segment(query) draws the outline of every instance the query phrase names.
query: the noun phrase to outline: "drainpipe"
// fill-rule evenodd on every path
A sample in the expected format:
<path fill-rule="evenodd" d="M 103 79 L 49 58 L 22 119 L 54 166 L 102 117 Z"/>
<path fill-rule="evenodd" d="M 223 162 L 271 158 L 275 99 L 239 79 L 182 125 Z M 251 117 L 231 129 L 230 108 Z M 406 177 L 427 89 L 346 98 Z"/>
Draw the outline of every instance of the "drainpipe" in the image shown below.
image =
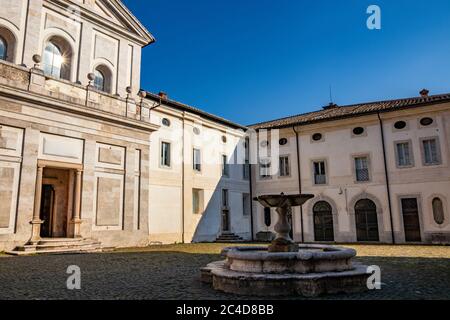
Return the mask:
<path fill-rule="evenodd" d="M 250 140 L 246 140 L 247 145 L 249 154 L 249 169 L 248 167 L 249 173 L 249 177 L 250 197 L 250 218 L 251 240 L 253 243 L 254 239 L 254 220 L 253 213 L 254 215 L 253 204 L 253 184 L 252 165 L 250 160 L 251 158 L 250 154 L 251 154 L 250 144 Z"/>
<path fill-rule="evenodd" d="M 183 112 L 182 134 L 182 186 L 182 205 L 181 222 L 182 242 L 184 245 L 185 241 L 185 159 L 184 155 L 185 143 L 185 112 Z"/>
<path fill-rule="evenodd" d="M 395 244 L 395 238 L 393 222 L 392 210 L 391 195 L 390 184 L 388 170 L 387 159 L 385 143 L 385 139 L 383 123 L 379 112 L 377 112 L 377 114 L 379 121 L 381 135 L 381 139 L 383 152 L 384 166 L 386 185 L 388 201 L 389 212 L 391 229 L 392 244 Z"/>
<path fill-rule="evenodd" d="M 296 138 L 297 161 L 298 177 L 298 182 L 299 192 L 301 195 L 302 191 L 301 172 L 300 159 L 300 155 L 299 136 L 299 132 L 297 131 L 296 130 L 294 125 L 292 128 L 295 134 Z M 301 242 L 304 243 L 304 232 L 303 213 L 303 208 L 304 207 L 300 206 L 301 230 Z"/>

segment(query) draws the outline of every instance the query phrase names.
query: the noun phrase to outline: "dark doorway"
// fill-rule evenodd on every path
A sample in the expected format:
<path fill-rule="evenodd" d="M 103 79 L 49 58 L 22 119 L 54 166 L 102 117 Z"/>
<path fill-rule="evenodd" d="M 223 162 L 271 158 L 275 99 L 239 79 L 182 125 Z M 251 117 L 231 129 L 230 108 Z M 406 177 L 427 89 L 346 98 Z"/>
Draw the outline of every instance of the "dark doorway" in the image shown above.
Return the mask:
<path fill-rule="evenodd" d="M 334 231 L 332 209 L 330 204 L 324 201 L 320 201 L 315 204 L 313 209 L 314 221 L 314 227 L 315 241 L 326 242 L 334 242 Z"/>
<path fill-rule="evenodd" d="M 401 199 L 403 218 L 405 237 L 405 242 L 421 242 L 421 234 L 419 216 L 418 207 L 418 203 L 416 198 L 404 198 L 406 199 Z"/>
<path fill-rule="evenodd" d="M 41 226 L 41 231 L 40 233 L 41 237 L 47 238 L 52 237 L 52 224 L 54 205 L 55 195 L 55 191 L 52 185 L 42 185 L 41 207 L 40 214 L 40 219 L 44 222 Z"/>
<path fill-rule="evenodd" d="M 229 206 L 229 194 L 227 189 L 223 189 L 222 192 L 222 231 L 225 232 L 229 232 L 230 230 L 230 219 L 229 215 L 230 211 Z"/>
<path fill-rule="evenodd" d="M 379 241 L 378 221 L 377 216 L 377 210 L 376 206 L 374 202 L 368 199 L 364 199 L 357 202 L 355 206 L 355 213 L 357 236 L 357 241 L 364 242 L 372 241 L 375 242 Z"/>

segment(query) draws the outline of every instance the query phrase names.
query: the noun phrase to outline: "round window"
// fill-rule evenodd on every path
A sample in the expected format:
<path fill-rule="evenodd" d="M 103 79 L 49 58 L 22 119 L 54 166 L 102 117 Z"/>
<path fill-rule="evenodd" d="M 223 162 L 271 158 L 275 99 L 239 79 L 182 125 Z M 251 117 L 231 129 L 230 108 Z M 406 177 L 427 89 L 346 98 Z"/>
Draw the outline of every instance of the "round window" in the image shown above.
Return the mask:
<path fill-rule="evenodd" d="M 354 136 L 355 135 L 362 135 L 364 132 L 365 131 L 364 128 L 360 127 L 357 127 L 353 129 Z"/>
<path fill-rule="evenodd" d="M 426 117 L 424 119 L 423 117 L 420 121 L 420 124 L 423 126 L 428 126 L 432 124 L 434 123 L 432 122 L 434 122 L 432 118 Z"/>
<path fill-rule="evenodd" d="M 227 137 L 226 136 L 222 136 L 222 142 L 225 143 L 227 142 Z"/>
<path fill-rule="evenodd" d="M 394 124 L 395 129 L 400 130 L 406 128 L 407 125 L 405 121 L 399 121 Z"/>
<path fill-rule="evenodd" d="M 269 144 L 270 143 L 266 140 L 262 140 L 264 141 L 261 141 L 260 146 L 263 147 L 267 147 Z"/>
<path fill-rule="evenodd" d="M 289 141 L 285 138 L 281 138 L 279 141 L 279 144 L 283 146 L 287 144 L 288 142 Z"/>
<path fill-rule="evenodd" d="M 312 138 L 314 141 L 318 141 L 322 140 L 322 136 L 323 137 L 321 133 L 317 133 L 313 135 Z"/>
<path fill-rule="evenodd" d="M 200 129 L 196 127 L 194 127 L 193 130 L 194 134 L 199 135 L 200 133 Z"/>
<path fill-rule="evenodd" d="M 169 127 L 171 124 L 170 120 L 166 118 L 163 118 L 162 120 L 162 124 L 165 126 Z"/>

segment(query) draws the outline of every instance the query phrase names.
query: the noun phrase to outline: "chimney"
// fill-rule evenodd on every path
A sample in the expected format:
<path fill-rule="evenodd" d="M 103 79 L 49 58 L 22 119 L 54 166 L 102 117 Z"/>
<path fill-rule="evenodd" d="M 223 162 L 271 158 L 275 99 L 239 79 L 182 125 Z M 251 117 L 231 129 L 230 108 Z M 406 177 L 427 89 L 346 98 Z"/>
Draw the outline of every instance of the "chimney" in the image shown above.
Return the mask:
<path fill-rule="evenodd" d="M 330 102 L 329 105 L 323 107 L 324 110 L 326 110 L 338 108 L 338 105 L 332 102 Z"/>
<path fill-rule="evenodd" d="M 429 97 L 429 90 L 425 89 L 421 90 L 420 93 L 421 97 L 426 98 L 424 97 Z"/>
<path fill-rule="evenodd" d="M 165 99 L 163 100 L 168 100 L 168 96 L 167 93 L 166 93 L 162 91 L 160 92 L 158 93 L 160 94 L 158 94 L 160 98 Z"/>

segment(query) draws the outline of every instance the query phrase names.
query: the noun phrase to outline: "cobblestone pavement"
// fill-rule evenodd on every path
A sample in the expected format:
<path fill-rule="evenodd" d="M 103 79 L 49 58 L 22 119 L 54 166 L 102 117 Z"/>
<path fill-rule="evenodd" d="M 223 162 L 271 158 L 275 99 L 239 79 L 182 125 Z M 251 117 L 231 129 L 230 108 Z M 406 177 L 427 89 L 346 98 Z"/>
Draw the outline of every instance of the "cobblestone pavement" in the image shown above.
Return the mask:
<path fill-rule="evenodd" d="M 243 299 L 240 297 L 216 292 L 207 285 L 200 283 L 198 269 L 213 261 L 220 260 L 218 253 L 224 245 L 210 244 L 162 246 L 143 249 L 127 249 L 120 252 L 97 254 L 18 257 L 0 257 L 0 299 L 217 299 Z M 379 265 L 382 270 L 382 290 L 353 295 L 335 295 L 322 298 L 323 299 L 450 299 L 450 247 L 425 247 L 356 246 L 360 254 L 358 261 L 368 265 Z M 81 290 L 71 291 L 66 289 L 67 271 L 68 265 L 78 265 L 82 271 Z"/>

